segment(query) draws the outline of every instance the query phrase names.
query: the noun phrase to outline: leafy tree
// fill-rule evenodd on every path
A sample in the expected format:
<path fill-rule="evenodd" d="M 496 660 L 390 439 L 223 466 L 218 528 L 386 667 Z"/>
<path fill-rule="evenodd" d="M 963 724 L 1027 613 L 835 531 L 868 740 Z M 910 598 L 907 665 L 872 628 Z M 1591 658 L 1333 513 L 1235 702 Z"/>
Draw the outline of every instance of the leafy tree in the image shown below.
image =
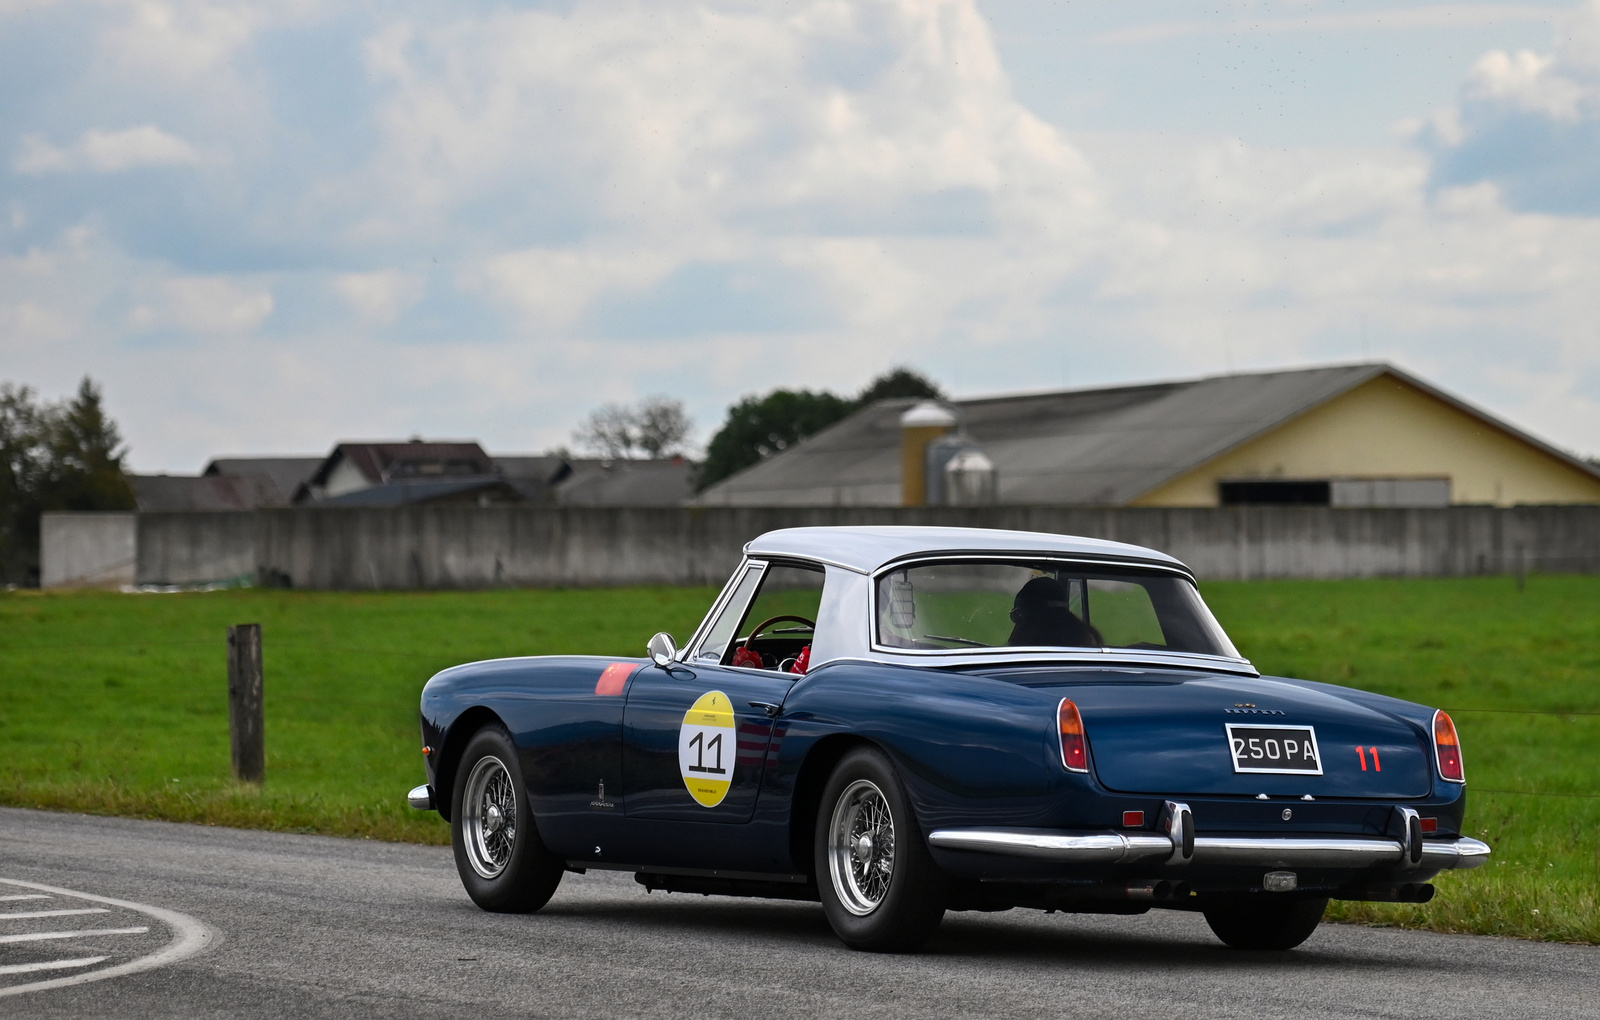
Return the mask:
<path fill-rule="evenodd" d="M 698 485 L 703 488 L 786 448 L 843 418 L 854 409 L 854 402 L 827 392 L 778 389 L 760 397 L 748 396 L 730 408 L 726 422 L 709 442 Z"/>
<path fill-rule="evenodd" d="M 857 407 L 864 407 L 883 399 L 900 398 L 945 399 L 945 395 L 937 385 L 923 375 L 904 367 L 897 367 L 876 378 L 857 396 L 855 403 Z"/>
<path fill-rule="evenodd" d="M 46 511 L 107 511 L 135 509 L 135 497 L 124 473 L 125 450 L 118 429 L 104 412 L 101 392 L 87 376 L 72 399 L 55 404 L 40 402 L 31 387 L 0 384 L 0 577 L 11 583 L 38 583 L 39 517 Z"/>
<path fill-rule="evenodd" d="M 854 398 L 844 398 L 828 392 L 778 389 L 763 396 L 748 396 L 730 408 L 726 422 L 709 443 L 698 481 L 700 490 L 790 446 L 878 400 L 909 397 L 942 399 L 944 395 L 938 386 L 920 374 L 900 366 L 874 379 Z"/>
<path fill-rule="evenodd" d="M 574 442 L 582 449 L 613 460 L 631 458 L 638 452 L 651 459 L 660 459 L 682 453 L 694 427 L 681 401 L 665 397 L 651 397 L 634 406 L 611 403 L 596 409 L 574 434 Z"/>

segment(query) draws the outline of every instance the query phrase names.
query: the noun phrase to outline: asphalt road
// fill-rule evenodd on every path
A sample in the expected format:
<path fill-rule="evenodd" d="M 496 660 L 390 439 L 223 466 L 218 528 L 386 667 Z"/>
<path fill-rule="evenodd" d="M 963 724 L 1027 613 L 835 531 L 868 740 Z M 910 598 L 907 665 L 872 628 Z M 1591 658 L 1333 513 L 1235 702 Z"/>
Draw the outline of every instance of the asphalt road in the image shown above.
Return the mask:
<path fill-rule="evenodd" d="M 1252 955 L 1224 949 L 1196 915 L 1160 912 L 1125 918 L 1037 913 L 950 914 L 927 952 L 901 958 L 855 953 L 835 942 L 817 905 L 645 893 L 627 874 L 570 875 L 548 908 L 533 916 L 482 913 L 463 895 L 447 849 L 0 809 L 0 991 L 0 1017 L 318 1017 L 609 1016 L 685 1018 L 1076 1015 L 1205 1018 L 1419 1017 L 1595 1017 L 1600 1009 L 1600 949 L 1325 925 L 1299 951 Z"/>

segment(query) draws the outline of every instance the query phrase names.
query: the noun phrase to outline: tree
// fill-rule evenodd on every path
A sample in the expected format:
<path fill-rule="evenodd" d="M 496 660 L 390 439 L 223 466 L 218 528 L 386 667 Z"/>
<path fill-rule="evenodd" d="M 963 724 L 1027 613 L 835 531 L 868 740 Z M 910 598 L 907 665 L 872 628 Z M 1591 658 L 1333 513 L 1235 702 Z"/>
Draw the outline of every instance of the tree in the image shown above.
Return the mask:
<path fill-rule="evenodd" d="M 710 441 L 698 481 L 700 490 L 808 437 L 864 407 L 883 399 L 913 397 L 944 399 L 941 389 L 927 378 L 907 368 L 897 367 L 872 380 L 853 400 L 827 392 L 775 390 L 763 396 L 748 396 L 730 408 L 725 424 Z"/>
<path fill-rule="evenodd" d="M 109 511 L 134 509 L 137 504 L 124 472 L 125 449 L 116 425 L 105 415 L 100 389 L 86 376 L 72 399 L 55 404 L 39 402 L 31 387 L 0 385 L 0 576 L 12 583 L 38 583 L 39 515 L 49 511 Z"/>
<path fill-rule="evenodd" d="M 609 403 L 590 413 L 588 418 L 573 434 L 574 443 L 579 448 L 613 460 L 627 458 L 635 443 L 632 411 L 624 405 Z"/>
<path fill-rule="evenodd" d="M 610 459 L 625 459 L 633 457 L 636 451 L 651 459 L 659 459 L 681 454 L 693 430 L 693 425 L 681 401 L 662 396 L 643 399 L 637 406 L 609 403 L 594 411 L 574 433 L 575 444 L 580 448 Z"/>
<path fill-rule="evenodd" d="M 701 489 L 796 443 L 846 416 L 854 407 L 853 402 L 830 393 L 779 389 L 760 397 L 750 395 L 731 407 L 724 425 L 709 442 L 698 482 Z"/>
<path fill-rule="evenodd" d="M 694 427 L 681 401 L 663 397 L 654 397 L 642 402 L 636 412 L 635 425 L 635 443 L 650 459 L 660 459 L 682 453 Z"/>
<path fill-rule="evenodd" d="M 894 398 L 917 398 L 943 400 L 946 396 L 937 385 L 919 373 L 905 367 L 897 367 L 874 379 L 856 398 L 856 407 L 865 407 L 879 400 Z"/>

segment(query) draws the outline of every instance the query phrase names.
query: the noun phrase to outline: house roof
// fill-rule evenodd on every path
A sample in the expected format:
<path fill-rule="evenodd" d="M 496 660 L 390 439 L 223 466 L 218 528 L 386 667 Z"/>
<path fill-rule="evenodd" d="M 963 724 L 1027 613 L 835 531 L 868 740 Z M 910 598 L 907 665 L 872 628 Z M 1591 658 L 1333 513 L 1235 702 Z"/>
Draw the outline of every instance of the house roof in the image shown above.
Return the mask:
<path fill-rule="evenodd" d="M 1046 554 L 1140 560 L 1187 569 L 1182 563 L 1169 555 L 1140 546 L 1111 541 L 1055 534 L 974 528 L 903 526 L 796 527 L 765 533 L 745 545 L 745 554 L 758 557 L 795 557 L 834 564 L 859 573 L 870 573 L 899 559 L 922 554 L 998 553 L 1003 555 Z"/>
<path fill-rule="evenodd" d="M 474 493 L 494 495 L 501 502 L 522 502 L 522 495 L 504 479 L 497 475 L 463 477 L 401 479 L 318 501 L 318 507 L 376 507 L 409 505 L 458 499 Z"/>
<path fill-rule="evenodd" d="M 313 487 L 326 484 L 329 476 L 341 461 L 349 461 L 371 484 L 376 485 L 401 477 L 457 477 L 493 474 L 494 463 L 476 442 L 428 442 L 413 440 L 408 442 L 342 442 L 325 458 L 308 481 Z"/>
<path fill-rule="evenodd" d="M 572 459 L 568 461 L 570 472 L 553 486 L 553 496 L 556 504 L 566 506 L 680 506 L 693 494 L 695 464 L 683 458 L 675 457 L 655 460 L 604 460 Z"/>
<path fill-rule="evenodd" d="M 134 492 L 137 508 L 141 511 L 191 511 L 246 510 L 289 505 L 287 497 L 270 475 L 264 474 L 212 476 L 128 475 L 128 480 Z"/>
<path fill-rule="evenodd" d="M 272 456 L 268 457 L 224 457 L 212 459 L 201 472 L 202 476 L 227 476 L 266 475 L 271 477 L 277 488 L 286 497 L 292 497 L 300 484 L 310 478 L 326 458 L 322 456 Z"/>
<path fill-rule="evenodd" d="M 1175 382 L 970 399 L 953 402 L 967 431 L 997 466 L 999 502 L 1012 504 L 1123 505 L 1235 447 L 1386 373 L 1599 478 L 1593 467 L 1387 364 L 1343 365 L 1288 371 L 1225 375 Z M 703 505 L 896 505 L 900 496 L 900 416 L 915 400 L 886 400 L 865 408 L 804 441 L 708 488 L 694 502 Z"/>

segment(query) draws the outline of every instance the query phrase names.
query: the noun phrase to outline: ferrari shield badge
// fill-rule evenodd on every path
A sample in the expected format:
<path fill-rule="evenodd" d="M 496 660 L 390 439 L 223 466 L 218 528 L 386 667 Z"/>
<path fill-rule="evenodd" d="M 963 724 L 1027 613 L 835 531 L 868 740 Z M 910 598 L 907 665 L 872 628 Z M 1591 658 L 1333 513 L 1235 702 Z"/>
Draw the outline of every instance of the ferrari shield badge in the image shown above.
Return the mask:
<path fill-rule="evenodd" d="M 711 691 L 701 696 L 686 713 L 680 729 L 678 748 L 681 774 L 690 795 L 702 806 L 711 808 L 721 803 L 730 789 L 732 768 L 736 752 L 735 719 L 729 697 L 721 691 Z"/>

